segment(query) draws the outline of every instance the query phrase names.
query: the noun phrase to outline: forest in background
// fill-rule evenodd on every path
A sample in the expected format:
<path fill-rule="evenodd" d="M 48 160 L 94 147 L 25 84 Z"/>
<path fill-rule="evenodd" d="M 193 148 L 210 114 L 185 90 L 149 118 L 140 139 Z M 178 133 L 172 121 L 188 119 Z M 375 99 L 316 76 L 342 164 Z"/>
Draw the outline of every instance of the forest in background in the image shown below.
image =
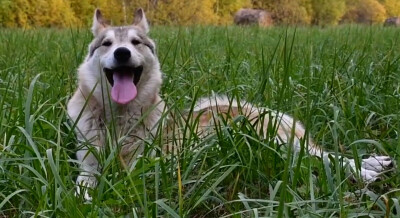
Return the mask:
<path fill-rule="evenodd" d="M 107 18 L 111 20 L 113 24 L 127 24 L 131 22 L 134 10 L 139 7 L 143 7 L 151 24 L 162 25 L 224 25 L 233 23 L 233 14 L 241 8 L 253 8 L 264 9 L 272 14 L 275 24 L 304 25 L 336 25 L 342 23 L 364 23 L 369 24 L 382 23 L 387 17 L 400 16 L 400 0 L 0 0 L 0 27 L 21 27 L 25 28 L 38 27 L 86 27 L 90 25 L 95 8 L 100 8 Z"/>

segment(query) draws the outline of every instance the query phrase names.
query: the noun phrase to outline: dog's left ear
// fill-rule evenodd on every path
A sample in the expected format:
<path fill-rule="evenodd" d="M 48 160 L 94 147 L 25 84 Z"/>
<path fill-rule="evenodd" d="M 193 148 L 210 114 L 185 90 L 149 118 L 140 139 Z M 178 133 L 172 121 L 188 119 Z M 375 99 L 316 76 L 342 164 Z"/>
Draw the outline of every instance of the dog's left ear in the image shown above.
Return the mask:
<path fill-rule="evenodd" d="M 134 20 L 133 25 L 137 26 L 138 27 L 143 30 L 146 34 L 149 32 L 149 25 L 144 12 L 142 8 L 138 8 L 134 14 Z"/>

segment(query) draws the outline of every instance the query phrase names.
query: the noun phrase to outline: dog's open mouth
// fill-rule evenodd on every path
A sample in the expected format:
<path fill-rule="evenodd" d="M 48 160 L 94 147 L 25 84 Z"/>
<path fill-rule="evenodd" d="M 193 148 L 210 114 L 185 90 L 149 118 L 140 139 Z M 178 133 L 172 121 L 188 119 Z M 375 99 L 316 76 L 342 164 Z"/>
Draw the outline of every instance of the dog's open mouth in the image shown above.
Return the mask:
<path fill-rule="evenodd" d="M 114 69 L 106 68 L 103 69 L 106 75 L 108 81 L 112 87 L 111 92 L 111 97 L 114 102 L 121 104 L 126 104 L 134 100 L 137 95 L 137 90 L 136 85 L 139 83 L 143 68 L 142 66 L 137 67 L 121 66 L 122 67 L 112 68 Z"/>

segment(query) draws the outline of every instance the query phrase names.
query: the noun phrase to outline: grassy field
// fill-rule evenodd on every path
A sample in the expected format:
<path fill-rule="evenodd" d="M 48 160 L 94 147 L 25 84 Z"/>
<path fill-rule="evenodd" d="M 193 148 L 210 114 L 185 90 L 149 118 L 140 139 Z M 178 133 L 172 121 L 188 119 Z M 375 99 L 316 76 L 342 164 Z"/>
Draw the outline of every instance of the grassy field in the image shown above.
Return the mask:
<path fill-rule="evenodd" d="M 126 215 L 133 217 L 193 217 L 240 216 L 327 217 L 398 217 L 400 213 L 400 178 L 398 168 L 384 175 L 381 180 L 367 185 L 353 180 L 344 172 L 342 160 L 333 158 L 331 163 L 302 154 L 295 159 L 284 146 L 275 144 L 273 140 L 260 138 L 251 126 L 239 120 L 219 127 L 217 133 L 201 140 L 189 130 L 181 154 L 167 158 L 159 152 L 156 158 L 145 155 L 137 161 L 133 171 L 121 170 L 116 147 L 110 146 L 98 157 L 103 169 L 97 189 L 92 191 L 93 202 L 86 202 L 81 196 L 75 197 L 75 180 L 80 170 L 75 159 L 76 142 L 72 127 L 67 121 L 66 103 L 76 87 L 76 69 L 87 53 L 87 46 L 92 36 L 88 30 L 3 30 L 0 36 L 0 217 L 29 216 L 54 217 L 108 217 Z M 225 94 L 231 97 L 246 99 L 256 105 L 272 108 L 292 115 L 303 122 L 316 142 L 327 150 L 347 156 L 364 157 L 374 153 L 389 155 L 399 162 L 400 146 L 400 29 L 364 26 L 343 26 L 334 28 L 273 28 L 269 29 L 226 27 L 194 27 L 190 28 L 154 27 L 150 34 L 158 46 L 157 50 L 164 74 L 162 95 L 171 109 L 178 112 L 190 107 L 199 97 L 215 94 Z M 160 148 L 160 140 L 149 141 L 145 152 Z"/>

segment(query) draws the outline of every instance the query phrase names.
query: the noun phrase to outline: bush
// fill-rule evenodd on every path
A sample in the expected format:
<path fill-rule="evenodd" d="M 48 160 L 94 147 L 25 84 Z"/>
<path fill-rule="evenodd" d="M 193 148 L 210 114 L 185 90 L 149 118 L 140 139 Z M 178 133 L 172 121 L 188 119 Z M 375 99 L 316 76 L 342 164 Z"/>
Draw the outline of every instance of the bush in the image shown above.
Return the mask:
<path fill-rule="evenodd" d="M 347 7 L 347 11 L 342 20 L 342 22 L 352 22 L 369 24 L 378 23 L 382 23 L 386 18 L 386 10 L 383 6 L 382 4 L 375 0 L 348 0 Z"/>
<path fill-rule="evenodd" d="M 345 12 L 346 5 L 344 0 L 312 0 L 313 18 L 312 23 L 318 25 L 336 25 L 344 14 Z"/>

